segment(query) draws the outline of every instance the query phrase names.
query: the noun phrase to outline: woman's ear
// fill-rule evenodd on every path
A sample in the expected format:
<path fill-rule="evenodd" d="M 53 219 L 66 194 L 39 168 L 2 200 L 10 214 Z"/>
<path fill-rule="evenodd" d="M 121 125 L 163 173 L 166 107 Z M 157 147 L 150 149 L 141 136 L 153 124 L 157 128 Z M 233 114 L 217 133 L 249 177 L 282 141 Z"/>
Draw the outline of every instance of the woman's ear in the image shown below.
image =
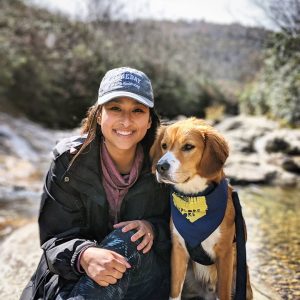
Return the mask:
<path fill-rule="evenodd" d="M 149 117 L 148 125 L 147 129 L 151 128 L 152 123 L 152 119 L 153 118 Z"/>
<path fill-rule="evenodd" d="M 204 132 L 200 133 L 204 138 L 204 148 L 203 152 L 202 157 L 198 166 L 199 173 L 201 177 L 208 178 L 212 178 L 216 176 L 222 169 L 229 154 L 229 148 L 227 143 L 223 136 L 213 129 L 209 129 Z"/>
<path fill-rule="evenodd" d="M 101 124 L 101 116 L 102 118 L 101 114 L 101 112 L 97 117 L 97 122 L 100 126 Z"/>
<path fill-rule="evenodd" d="M 156 165 L 158 161 L 162 155 L 161 142 L 164 136 L 167 126 L 160 126 L 157 131 L 155 140 L 150 150 L 150 158 L 152 162 L 152 173 L 155 173 L 156 167 Z"/>

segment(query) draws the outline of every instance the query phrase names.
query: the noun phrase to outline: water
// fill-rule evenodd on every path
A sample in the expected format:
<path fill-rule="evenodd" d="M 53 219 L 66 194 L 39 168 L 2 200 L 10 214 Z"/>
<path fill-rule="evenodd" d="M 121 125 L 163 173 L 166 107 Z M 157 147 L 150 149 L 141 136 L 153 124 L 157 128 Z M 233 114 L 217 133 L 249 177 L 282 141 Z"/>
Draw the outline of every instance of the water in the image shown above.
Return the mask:
<path fill-rule="evenodd" d="M 300 299 L 300 241 L 299 237 L 300 227 L 299 217 L 300 209 L 299 194 L 300 196 L 300 189 L 284 189 L 276 187 L 267 187 L 249 186 L 236 189 L 239 193 L 248 230 L 247 255 L 250 274 L 254 289 L 262 283 L 263 289 L 258 292 L 265 295 L 270 299 L 275 299 L 270 296 L 270 291 L 273 290 L 280 295 L 280 299 Z M 0 238 L 9 234 L 16 228 L 29 221 L 36 220 L 38 210 L 39 192 L 33 194 L 27 195 L 25 190 L 10 191 L 10 196 L 8 200 L 0 203 Z M 269 285 L 271 290 L 264 288 Z"/>
<path fill-rule="evenodd" d="M 247 245 L 248 257 L 251 278 L 256 282 L 260 282 L 268 284 L 284 299 L 300 299 L 300 224 L 299 219 L 300 207 L 299 196 L 300 189 L 289 188 L 285 189 L 277 187 L 257 187 L 253 186 L 241 189 L 239 192 L 248 229 L 248 241 Z"/>

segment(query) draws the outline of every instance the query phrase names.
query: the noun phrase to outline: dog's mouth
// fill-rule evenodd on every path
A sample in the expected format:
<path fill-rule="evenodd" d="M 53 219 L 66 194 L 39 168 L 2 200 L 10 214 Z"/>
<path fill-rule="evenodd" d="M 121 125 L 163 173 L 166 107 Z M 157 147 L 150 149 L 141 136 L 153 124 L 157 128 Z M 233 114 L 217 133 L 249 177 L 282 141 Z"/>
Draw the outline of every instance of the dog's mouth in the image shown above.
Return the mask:
<path fill-rule="evenodd" d="M 162 175 L 157 172 L 156 173 L 156 177 L 158 182 L 163 183 L 175 185 L 178 184 L 182 184 L 187 183 L 190 179 L 190 177 L 187 177 L 186 179 L 178 181 L 171 177 L 172 176 L 166 175 Z"/>

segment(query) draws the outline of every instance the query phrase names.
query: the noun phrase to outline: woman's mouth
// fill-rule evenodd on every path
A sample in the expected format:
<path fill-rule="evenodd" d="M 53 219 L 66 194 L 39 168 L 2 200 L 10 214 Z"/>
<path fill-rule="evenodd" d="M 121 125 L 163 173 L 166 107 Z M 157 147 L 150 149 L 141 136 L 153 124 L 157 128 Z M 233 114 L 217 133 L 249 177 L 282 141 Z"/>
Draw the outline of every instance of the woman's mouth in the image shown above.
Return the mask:
<path fill-rule="evenodd" d="M 123 130 L 113 130 L 119 135 L 124 136 L 128 136 L 133 134 L 133 131 Z"/>

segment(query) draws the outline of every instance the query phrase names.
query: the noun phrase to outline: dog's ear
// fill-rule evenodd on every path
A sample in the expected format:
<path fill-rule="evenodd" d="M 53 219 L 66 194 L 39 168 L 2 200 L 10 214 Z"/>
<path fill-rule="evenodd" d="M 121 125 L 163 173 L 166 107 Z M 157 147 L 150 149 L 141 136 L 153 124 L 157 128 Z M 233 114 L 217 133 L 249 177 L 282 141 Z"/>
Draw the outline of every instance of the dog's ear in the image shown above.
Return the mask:
<path fill-rule="evenodd" d="M 222 169 L 227 158 L 229 154 L 229 148 L 227 143 L 223 136 L 213 129 L 209 129 L 202 132 L 202 136 L 204 140 L 204 149 L 203 154 L 198 167 L 199 173 L 201 177 L 208 178 L 212 178 L 216 176 Z"/>
<path fill-rule="evenodd" d="M 161 142 L 164 136 L 165 131 L 167 127 L 168 126 L 161 126 L 159 127 L 156 133 L 156 137 L 154 142 L 150 150 L 150 157 L 152 165 L 152 173 L 155 173 L 156 167 L 156 165 L 158 161 L 162 155 L 163 154 L 161 148 Z"/>

